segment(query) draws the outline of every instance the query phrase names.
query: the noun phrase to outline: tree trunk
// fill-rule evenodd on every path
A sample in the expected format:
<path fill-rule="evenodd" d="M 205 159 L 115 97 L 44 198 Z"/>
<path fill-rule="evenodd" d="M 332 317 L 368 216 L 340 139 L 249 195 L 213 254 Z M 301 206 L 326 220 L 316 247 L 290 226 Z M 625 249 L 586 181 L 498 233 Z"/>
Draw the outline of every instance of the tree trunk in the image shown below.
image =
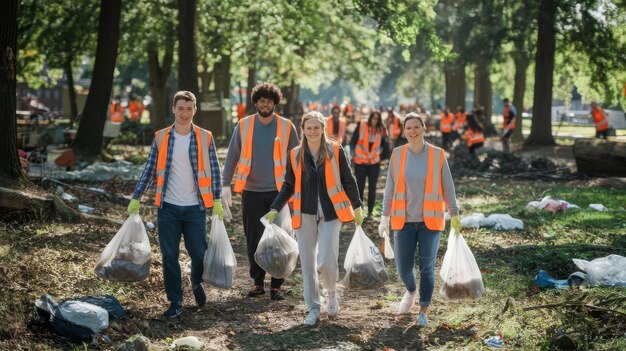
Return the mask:
<path fill-rule="evenodd" d="M 84 107 L 75 142 L 73 146 L 75 156 L 79 159 L 84 158 L 95 158 L 101 153 L 103 134 L 113 82 L 113 78 L 118 49 L 119 30 L 121 10 L 121 0 L 101 0 L 99 17 L 98 38 L 94 68 L 89 93 Z"/>
<path fill-rule="evenodd" d="M 486 62 L 481 62 L 476 63 L 474 82 L 474 104 L 477 106 L 484 106 L 484 124 L 486 130 L 494 128 L 491 120 L 492 112 L 492 86 L 489 75 L 489 69 Z"/>
<path fill-rule="evenodd" d="M 152 105 L 153 112 L 151 115 L 151 123 L 157 130 L 165 127 L 168 113 L 167 104 L 167 98 L 165 89 L 166 83 L 170 74 L 173 61 L 174 40 L 167 40 L 167 45 L 163 60 L 163 64 L 159 65 L 159 60 L 158 51 L 156 43 L 149 44 L 147 49 L 148 53 L 148 57 L 150 81 L 150 90 L 152 98 Z M 171 34 L 167 37 L 174 37 Z"/>
<path fill-rule="evenodd" d="M 626 162 L 623 161 L 626 159 L 626 142 L 614 141 L 609 141 L 601 139 L 576 139 L 573 149 L 573 153 L 576 160 L 577 170 L 578 174 L 584 174 L 590 176 L 607 176 L 626 177 Z"/>
<path fill-rule="evenodd" d="M 186 90 L 192 92 L 200 103 L 200 98 L 198 84 L 198 72 L 196 52 L 195 33 L 196 9 L 196 0 L 179 0 L 179 10 L 178 14 L 179 26 L 178 36 L 179 42 L 179 67 L 178 71 L 179 75 L 179 90 Z"/>
<path fill-rule="evenodd" d="M 529 65 L 529 60 L 523 56 L 518 58 L 514 58 L 515 70 L 513 104 L 517 110 L 516 126 L 511 139 L 516 142 L 521 142 L 525 140 L 522 132 L 522 113 L 524 109 L 524 100 L 526 81 L 526 72 Z"/>
<path fill-rule="evenodd" d="M 21 169 L 17 148 L 16 115 L 16 71 L 17 39 L 17 18 L 18 0 L 9 0 L 1 2 L 0 9 L 3 14 L 0 23 L 0 151 L 0 177 L 10 180 L 24 180 L 24 175 Z"/>
<path fill-rule="evenodd" d="M 215 66 L 214 72 L 215 80 L 215 91 L 221 92 L 222 98 L 230 100 L 230 82 L 231 74 L 230 76 L 231 60 L 231 56 L 222 56 L 221 61 L 217 62 Z"/>
<path fill-rule="evenodd" d="M 77 110 L 76 92 L 74 86 L 74 81 L 72 69 L 72 59 L 68 58 L 64 65 L 64 70 L 67 77 L 68 91 L 69 100 L 70 108 L 70 122 L 69 124 L 71 128 L 76 121 L 78 113 Z"/>
<path fill-rule="evenodd" d="M 553 76 L 556 42 L 556 30 L 555 26 L 558 3 L 552 0 L 542 0 L 539 7 L 538 20 L 538 27 L 537 48 L 535 62 L 535 80 L 533 104 L 533 116 L 530 134 L 524 145 L 556 145 L 551 130 L 551 107 L 553 83 Z"/>
<path fill-rule="evenodd" d="M 293 122 L 301 116 L 296 116 L 298 99 L 299 97 L 299 85 L 295 83 L 295 81 L 292 77 L 290 86 L 286 95 L 287 101 L 285 117 L 290 118 Z"/>
<path fill-rule="evenodd" d="M 465 65 L 458 62 L 456 63 L 446 64 L 444 69 L 446 89 L 445 104 L 452 112 L 456 111 L 456 106 L 461 106 L 465 108 L 465 99 L 466 89 L 465 82 L 466 78 L 465 71 Z"/>
<path fill-rule="evenodd" d="M 246 108 L 246 115 L 254 114 L 256 110 L 251 98 L 251 95 L 252 89 L 256 84 L 256 68 L 253 66 L 248 68 L 247 89 L 246 94 L 247 92 L 246 101 L 247 101 Z"/>

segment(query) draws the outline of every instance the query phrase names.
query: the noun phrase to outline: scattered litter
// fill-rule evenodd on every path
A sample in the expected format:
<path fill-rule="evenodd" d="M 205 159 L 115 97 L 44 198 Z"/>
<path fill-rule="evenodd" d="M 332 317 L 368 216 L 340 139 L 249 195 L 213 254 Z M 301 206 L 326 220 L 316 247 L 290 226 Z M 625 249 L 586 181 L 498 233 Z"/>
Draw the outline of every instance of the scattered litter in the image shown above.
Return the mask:
<path fill-rule="evenodd" d="M 626 287 L 626 257 L 618 255 L 608 255 L 608 256 L 588 261 L 580 259 L 573 259 L 574 264 L 580 269 L 586 272 L 588 284 L 592 286 L 600 285 L 605 286 L 617 286 Z"/>
<path fill-rule="evenodd" d="M 486 218 L 483 213 L 475 213 L 461 219 L 461 224 L 462 228 L 471 228 L 476 229 L 480 227 L 491 227 L 495 230 L 523 230 L 524 226 L 522 220 L 511 217 L 509 214 L 493 214 Z"/>
<path fill-rule="evenodd" d="M 198 350 L 202 348 L 202 344 L 197 337 L 193 336 L 187 336 L 189 337 L 184 337 L 173 341 L 171 345 L 173 349 L 180 347 L 190 348 L 194 350 Z"/>
<path fill-rule="evenodd" d="M 491 337 L 484 339 L 484 341 L 485 345 L 489 347 L 500 348 L 502 347 L 504 343 L 500 336 L 491 336 Z"/>
<path fill-rule="evenodd" d="M 64 192 L 63 192 L 61 196 L 63 200 L 70 201 L 68 202 L 73 202 L 77 200 L 78 200 L 78 198 L 68 193 Z"/>
<path fill-rule="evenodd" d="M 146 228 L 149 229 L 154 229 L 155 227 L 154 223 L 149 221 L 145 223 Z"/>
<path fill-rule="evenodd" d="M 566 279 L 560 280 L 556 279 L 551 276 L 546 272 L 540 269 L 534 279 L 535 283 L 541 288 L 565 288 L 569 287 L 568 280 Z"/>
<path fill-rule="evenodd" d="M 557 212 L 564 212 L 567 210 L 576 209 L 580 209 L 580 207 L 574 204 L 572 204 L 564 200 L 559 200 L 553 199 L 549 196 L 545 196 L 541 201 L 531 201 L 524 207 L 529 208 L 534 208 L 548 211 L 554 214 Z"/>
<path fill-rule="evenodd" d="M 109 195 L 108 194 L 104 189 L 98 188 L 89 187 L 89 188 L 85 189 L 93 193 L 105 195 Z"/>
<path fill-rule="evenodd" d="M 608 208 L 605 206 L 601 204 L 589 204 L 588 208 L 598 211 L 602 212 L 607 211 L 608 211 Z"/>
<path fill-rule="evenodd" d="M 135 180 L 139 178 L 143 170 L 144 166 L 142 165 L 135 165 L 127 161 L 121 160 L 112 163 L 96 162 L 79 171 L 73 171 L 63 174 L 64 179 L 76 180 L 90 182 L 107 181 L 115 177 L 116 177 L 126 180 Z"/>
<path fill-rule="evenodd" d="M 96 209 L 85 205 L 79 204 L 78 207 L 79 211 L 85 213 L 90 213 L 94 211 Z"/>

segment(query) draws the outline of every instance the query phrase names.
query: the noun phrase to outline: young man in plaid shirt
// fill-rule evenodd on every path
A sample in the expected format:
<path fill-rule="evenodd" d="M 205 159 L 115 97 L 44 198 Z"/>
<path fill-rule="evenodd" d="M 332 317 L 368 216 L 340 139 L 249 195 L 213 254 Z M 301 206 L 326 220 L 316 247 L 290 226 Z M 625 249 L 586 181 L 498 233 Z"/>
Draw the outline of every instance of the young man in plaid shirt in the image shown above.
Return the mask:
<path fill-rule="evenodd" d="M 221 185 L 220 168 L 212 133 L 191 123 L 197 110 L 195 96 L 189 91 L 180 91 L 175 94 L 173 101 L 174 124 L 156 132 L 143 173 L 137 184 L 131 201 L 128 206 L 128 214 L 138 213 L 140 205 L 139 201 L 156 177 L 156 187 L 155 204 L 158 208 L 157 219 L 159 243 L 162 254 L 163 273 L 165 289 L 170 306 L 162 315 L 167 318 L 173 318 L 182 314 L 182 283 L 180 267 L 178 259 L 181 234 L 184 235 L 185 245 L 191 259 L 191 281 L 194 297 L 199 307 L 206 303 L 206 296 L 202 286 L 203 260 L 207 248 L 206 233 L 206 210 L 211 207 L 220 220 L 224 218 L 221 201 Z"/>

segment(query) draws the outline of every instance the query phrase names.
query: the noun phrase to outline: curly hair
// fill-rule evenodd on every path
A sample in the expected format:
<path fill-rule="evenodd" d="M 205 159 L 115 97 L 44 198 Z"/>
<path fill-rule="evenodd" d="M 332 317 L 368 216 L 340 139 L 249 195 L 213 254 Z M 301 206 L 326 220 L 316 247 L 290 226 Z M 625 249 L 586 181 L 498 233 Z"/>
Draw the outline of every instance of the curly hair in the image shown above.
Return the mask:
<path fill-rule="evenodd" d="M 272 99 L 274 103 L 277 106 L 282 98 L 282 94 L 280 88 L 274 84 L 267 82 L 258 82 L 252 90 L 251 95 L 252 102 L 255 104 L 262 98 Z"/>

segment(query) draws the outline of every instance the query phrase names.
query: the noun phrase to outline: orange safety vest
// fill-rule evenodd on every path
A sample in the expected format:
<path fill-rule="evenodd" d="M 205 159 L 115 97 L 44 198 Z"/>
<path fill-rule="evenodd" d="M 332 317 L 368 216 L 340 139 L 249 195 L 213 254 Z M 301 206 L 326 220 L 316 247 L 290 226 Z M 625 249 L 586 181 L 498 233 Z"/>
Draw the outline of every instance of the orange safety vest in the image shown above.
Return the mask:
<path fill-rule="evenodd" d="M 341 117 L 339 119 L 339 127 L 337 135 L 333 135 L 334 127 L 333 122 L 333 118 L 334 117 L 330 116 L 327 119 L 327 136 L 336 139 L 339 143 L 343 143 L 344 137 L 345 137 L 346 129 L 347 122 L 345 118 Z"/>
<path fill-rule="evenodd" d="M 251 169 L 252 159 L 252 144 L 254 129 L 254 123 L 256 115 L 250 115 L 239 121 L 239 133 L 242 147 L 236 170 L 234 192 L 242 192 Z M 291 122 L 284 118 L 275 115 L 277 122 L 277 129 L 273 147 L 274 174 L 277 190 L 280 190 L 285 179 L 287 152 L 291 129 Z M 266 145 L 262 145 L 258 147 L 266 147 Z"/>
<path fill-rule="evenodd" d="M 512 118 L 509 116 L 510 106 L 506 106 L 504 107 L 503 116 L 503 121 L 502 128 L 504 129 L 508 127 L 509 127 L 509 130 L 514 130 L 515 128 L 515 117 Z"/>
<path fill-rule="evenodd" d="M 484 138 L 484 134 L 481 132 L 475 132 L 468 128 L 469 129 L 466 129 L 464 134 L 462 138 L 466 141 L 468 147 L 470 147 L 475 144 L 482 143 L 484 143 L 485 139 Z"/>
<path fill-rule="evenodd" d="M 457 112 L 457 116 L 454 127 L 454 130 L 459 131 L 465 127 L 467 119 L 467 112 L 463 112 L 462 114 L 459 110 L 459 112 Z"/>
<path fill-rule="evenodd" d="M 592 116 L 594 120 L 596 126 L 596 130 L 599 131 L 603 131 L 607 129 L 608 127 L 608 122 L 604 113 L 603 109 L 596 107 L 592 107 Z"/>
<path fill-rule="evenodd" d="M 444 213 L 445 205 L 443 198 L 442 183 L 442 169 L 445 156 L 443 149 L 428 144 L 428 165 L 423 208 L 423 214 L 424 222 L 429 230 L 443 231 L 445 227 Z M 408 144 L 393 150 L 391 158 L 391 169 L 395 185 L 391 205 L 391 226 L 393 230 L 401 230 L 404 226 L 406 218 L 407 200 L 406 183 L 405 179 L 406 161 L 406 154 L 408 150 Z"/>
<path fill-rule="evenodd" d="M 111 122 L 115 123 L 119 123 L 123 122 L 123 116 L 124 110 L 120 103 L 115 102 L 117 101 L 112 101 L 110 107 L 110 118 Z"/>
<path fill-rule="evenodd" d="M 448 113 L 442 112 L 441 116 L 440 127 L 440 131 L 443 133 L 450 133 L 452 130 L 453 125 L 454 121 L 454 114 L 451 112 Z"/>
<path fill-rule="evenodd" d="M 336 214 L 341 222 L 349 222 L 354 220 L 354 211 L 348 197 L 343 188 L 341 181 L 339 158 L 339 152 L 341 152 L 339 145 L 334 145 L 334 157 L 326 157 L 325 162 L 325 178 L 327 191 L 334 208 Z M 299 162 L 299 158 L 300 146 L 294 148 L 290 151 L 290 155 L 295 177 L 295 182 L 293 202 L 292 227 L 296 229 L 301 227 L 302 193 L 302 166 Z"/>
<path fill-rule="evenodd" d="M 211 144 L 212 136 L 211 132 L 194 125 L 192 125 L 193 131 L 195 133 L 198 152 L 197 165 L 197 185 L 201 195 L 205 208 L 213 208 L 212 182 L 209 149 Z M 156 178 L 157 182 L 156 186 L 155 205 L 160 207 L 163 196 L 163 188 L 165 181 L 165 173 L 169 142 L 169 136 L 172 126 L 160 130 L 155 133 L 156 143 L 158 150 L 156 173 Z"/>
<path fill-rule="evenodd" d="M 393 120 L 390 126 L 390 130 L 391 138 L 394 139 L 398 139 L 402 132 L 402 128 L 401 126 L 400 119 L 395 113 L 393 116 Z"/>
<path fill-rule="evenodd" d="M 359 127 L 359 138 L 355 147 L 355 155 L 353 159 L 356 164 L 363 164 L 367 165 L 380 163 L 380 154 L 381 152 L 380 147 L 382 138 L 382 134 L 380 130 L 376 130 L 375 139 L 371 148 L 369 146 L 369 134 L 370 130 L 366 120 L 361 120 Z"/>
<path fill-rule="evenodd" d="M 138 105 L 137 104 L 135 101 L 130 101 L 129 104 L 128 109 L 129 107 L 129 114 L 130 120 L 134 121 L 138 119 L 139 117 Z"/>

